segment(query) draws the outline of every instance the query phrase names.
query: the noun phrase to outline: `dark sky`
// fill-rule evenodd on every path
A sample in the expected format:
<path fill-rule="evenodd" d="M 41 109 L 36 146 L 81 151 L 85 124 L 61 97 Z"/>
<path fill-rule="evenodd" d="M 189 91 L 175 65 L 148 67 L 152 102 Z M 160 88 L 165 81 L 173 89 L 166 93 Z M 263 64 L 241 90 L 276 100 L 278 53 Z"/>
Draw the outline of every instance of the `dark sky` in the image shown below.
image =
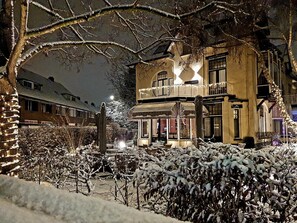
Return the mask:
<path fill-rule="evenodd" d="M 27 63 L 24 68 L 39 74 L 45 77 L 53 76 L 57 82 L 62 84 L 76 96 L 80 96 L 82 101 L 94 102 L 98 107 L 103 101 L 107 101 L 109 97 L 112 93 L 112 88 L 111 84 L 107 81 L 106 77 L 106 73 L 108 70 L 108 65 L 104 58 L 100 56 L 95 56 L 91 59 L 91 63 L 87 62 L 80 66 L 79 67 L 79 73 L 76 64 L 70 69 L 62 65 L 58 60 L 54 58 L 46 57 L 42 54 L 36 56 Z"/>

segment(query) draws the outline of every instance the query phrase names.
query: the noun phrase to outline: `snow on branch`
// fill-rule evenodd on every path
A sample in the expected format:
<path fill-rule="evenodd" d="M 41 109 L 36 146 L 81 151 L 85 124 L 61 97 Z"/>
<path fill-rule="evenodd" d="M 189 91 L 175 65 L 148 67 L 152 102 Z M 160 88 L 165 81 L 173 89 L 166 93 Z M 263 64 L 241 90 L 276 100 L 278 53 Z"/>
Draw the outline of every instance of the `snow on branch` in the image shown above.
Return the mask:
<path fill-rule="evenodd" d="M 73 25 L 83 23 L 89 21 L 107 14 L 113 12 L 136 11 L 144 11 L 149 12 L 155 14 L 159 16 L 165 17 L 176 20 L 180 20 L 180 19 L 201 13 L 207 9 L 212 7 L 216 7 L 220 6 L 221 7 L 226 6 L 234 7 L 235 5 L 224 2 L 218 1 L 212 1 L 212 2 L 204 6 L 191 11 L 186 13 L 180 14 L 181 15 L 171 13 L 151 6 L 132 3 L 133 4 L 112 5 L 88 12 L 80 15 L 74 16 L 68 18 L 62 19 L 49 25 L 29 30 L 27 33 L 27 38 L 35 38 L 46 34 L 51 33 L 59 29 Z M 37 6 L 40 5 L 33 3 Z M 31 1 L 32 3 L 35 1 Z"/>
<path fill-rule="evenodd" d="M 178 39 L 163 37 L 163 38 L 155 40 L 146 46 L 138 50 L 135 50 L 131 48 L 126 45 L 116 42 L 112 41 L 102 41 L 92 40 L 70 41 L 61 41 L 42 43 L 30 49 L 21 56 L 18 61 L 17 66 L 19 66 L 25 62 L 29 59 L 33 57 L 37 54 L 46 50 L 51 49 L 62 47 L 73 46 L 83 46 L 81 45 L 90 46 L 97 45 L 101 46 L 110 47 L 116 47 L 129 52 L 136 55 L 141 59 L 140 53 L 144 51 L 149 49 L 157 44 L 157 43 L 167 41 L 169 40 L 174 41 L 178 41 Z"/>

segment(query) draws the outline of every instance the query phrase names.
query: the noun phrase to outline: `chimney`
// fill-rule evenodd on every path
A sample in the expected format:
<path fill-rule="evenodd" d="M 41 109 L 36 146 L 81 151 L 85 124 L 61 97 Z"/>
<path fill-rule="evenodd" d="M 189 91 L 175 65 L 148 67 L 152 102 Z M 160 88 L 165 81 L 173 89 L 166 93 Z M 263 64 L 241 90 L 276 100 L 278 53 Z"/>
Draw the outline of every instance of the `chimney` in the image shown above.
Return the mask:
<path fill-rule="evenodd" d="M 51 76 L 47 78 L 49 79 L 49 80 L 53 82 L 55 82 L 54 78 L 55 77 Z"/>

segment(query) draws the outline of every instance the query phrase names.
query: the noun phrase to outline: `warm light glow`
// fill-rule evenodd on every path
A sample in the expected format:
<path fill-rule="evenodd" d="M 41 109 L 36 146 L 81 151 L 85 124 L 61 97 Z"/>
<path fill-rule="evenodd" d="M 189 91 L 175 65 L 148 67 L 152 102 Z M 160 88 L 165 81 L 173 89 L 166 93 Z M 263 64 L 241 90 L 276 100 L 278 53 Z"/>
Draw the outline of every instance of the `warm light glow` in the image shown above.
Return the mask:
<path fill-rule="evenodd" d="M 112 100 L 114 100 L 115 96 L 114 98 L 114 95 L 110 95 L 109 99 Z"/>
<path fill-rule="evenodd" d="M 181 66 L 175 66 L 173 70 L 174 73 L 176 78 L 175 77 L 174 84 L 175 85 L 182 84 L 183 82 L 181 78 L 179 77 L 182 71 L 183 70 Z"/>
<path fill-rule="evenodd" d="M 120 141 L 118 145 L 119 147 L 119 149 L 124 149 L 126 147 L 126 143 L 124 141 Z"/>
<path fill-rule="evenodd" d="M 192 79 L 191 79 L 192 81 L 197 80 L 200 82 L 198 83 L 202 83 L 202 78 L 199 74 L 198 72 L 201 68 L 203 65 L 204 64 L 200 61 L 196 62 L 194 62 L 190 65 L 193 71 L 194 71 L 194 75 Z"/>

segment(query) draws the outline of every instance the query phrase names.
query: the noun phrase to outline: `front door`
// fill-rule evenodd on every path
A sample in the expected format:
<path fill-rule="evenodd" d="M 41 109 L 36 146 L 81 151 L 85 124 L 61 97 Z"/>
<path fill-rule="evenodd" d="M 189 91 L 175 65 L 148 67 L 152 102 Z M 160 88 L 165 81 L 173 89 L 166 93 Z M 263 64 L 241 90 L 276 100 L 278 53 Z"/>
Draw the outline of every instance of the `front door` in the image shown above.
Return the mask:
<path fill-rule="evenodd" d="M 205 136 L 204 134 L 205 141 L 207 141 L 209 140 L 213 142 L 222 142 L 222 117 L 220 116 L 216 117 L 208 117 L 204 118 L 204 122 Z"/>
<path fill-rule="evenodd" d="M 216 103 L 212 104 L 205 104 L 204 106 L 207 108 L 208 112 L 207 116 L 205 117 L 204 118 L 204 137 L 207 142 L 209 140 L 217 142 L 222 142 L 223 138 L 223 134 L 222 129 L 223 129 L 222 124 L 222 103 Z"/>

